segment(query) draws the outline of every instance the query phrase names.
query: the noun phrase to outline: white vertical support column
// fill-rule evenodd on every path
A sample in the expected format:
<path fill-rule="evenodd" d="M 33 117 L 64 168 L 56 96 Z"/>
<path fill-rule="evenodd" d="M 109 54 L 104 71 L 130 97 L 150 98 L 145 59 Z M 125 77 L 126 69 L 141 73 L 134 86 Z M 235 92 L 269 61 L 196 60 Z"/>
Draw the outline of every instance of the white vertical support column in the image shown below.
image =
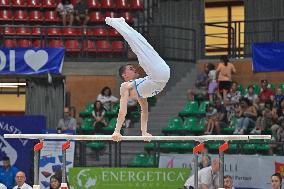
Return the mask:
<path fill-rule="evenodd" d="M 39 180 L 39 164 L 40 152 L 43 147 L 43 141 L 41 141 L 35 145 L 34 148 L 34 182 L 33 189 L 40 189 Z"/>

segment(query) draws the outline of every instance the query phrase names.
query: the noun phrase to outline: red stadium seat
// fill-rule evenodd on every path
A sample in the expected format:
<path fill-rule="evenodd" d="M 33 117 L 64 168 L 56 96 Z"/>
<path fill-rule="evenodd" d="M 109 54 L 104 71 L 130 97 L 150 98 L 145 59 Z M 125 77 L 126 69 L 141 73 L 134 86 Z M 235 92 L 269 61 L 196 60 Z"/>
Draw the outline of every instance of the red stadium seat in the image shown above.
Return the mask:
<path fill-rule="evenodd" d="M 116 29 L 112 28 L 110 28 L 109 31 L 109 36 L 116 37 L 121 37 L 121 36 L 117 31 Z"/>
<path fill-rule="evenodd" d="M 59 48 L 64 47 L 62 40 L 54 39 L 50 41 L 49 42 L 49 47 L 52 48 Z"/>
<path fill-rule="evenodd" d="M 14 27 L 11 27 L 7 26 L 5 27 L 4 28 L 4 35 L 15 35 L 15 31 Z"/>
<path fill-rule="evenodd" d="M 12 6 L 20 8 L 25 8 L 26 6 L 26 4 L 24 0 L 12 0 Z"/>
<path fill-rule="evenodd" d="M 32 8 L 40 8 L 41 6 L 41 1 L 39 0 L 27 0 L 27 7 Z"/>
<path fill-rule="evenodd" d="M 105 40 L 99 40 L 95 42 L 97 48 L 97 52 L 108 53 L 106 52 L 111 52 L 112 50 L 112 48 L 110 42 Z"/>
<path fill-rule="evenodd" d="M 112 50 L 113 52 L 117 52 L 120 53 L 124 51 L 124 42 L 122 41 L 113 41 L 112 44 Z"/>
<path fill-rule="evenodd" d="M 0 7 L 10 7 L 11 4 L 9 3 L 11 3 L 10 0 L 1 0 L 0 3 Z"/>
<path fill-rule="evenodd" d="M 63 35 L 68 36 L 76 36 L 77 34 L 77 30 L 74 28 L 69 27 L 65 27 L 64 29 L 63 27 Z"/>
<path fill-rule="evenodd" d="M 0 10 L 0 21 L 9 21 L 13 20 L 13 15 L 11 11 L 9 10 Z"/>
<path fill-rule="evenodd" d="M 71 3 L 74 7 L 76 5 L 77 1 L 78 0 L 71 0 Z"/>
<path fill-rule="evenodd" d="M 122 14 L 121 12 L 121 17 L 123 17 L 127 23 L 133 24 L 131 23 L 135 22 L 133 21 L 133 17 L 131 13 L 129 12 L 123 12 Z"/>
<path fill-rule="evenodd" d="M 101 0 L 101 8 L 107 9 L 111 9 L 115 8 L 113 1 L 114 0 Z"/>
<path fill-rule="evenodd" d="M 41 28 L 38 26 L 36 26 L 32 28 L 32 35 L 37 36 L 41 35 L 42 31 L 41 33 Z"/>
<path fill-rule="evenodd" d="M 105 28 L 94 28 L 93 31 L 93 35 L 96 36 L 108 36 L 108 30 Z"/>
<path fill-rule="evenodd" d="M 99 0 L 88 0 L 87 4 L 88 2 L 88 7 L 91 9 L 99 9 L 101 7 L 101 3 L 100 5 Z"/>
<path fill-rule="evenodd" d="M 31 35 L 31 29 L 27 27 L 17 27 L 16 30 L 16 34 L 19 35 Z"/>
<path fill-rule="evenodd" d="M 84 41 L 84 51 L 89 52 L 96 52 L 96 49 L 94 41 L 88 40 L 86 41 Z"/>
<path fill-rule="evenodd" d="M 16 41 L 13 39 L 7 39 L 5 40 L 4 41 L 4 47 L 9 48 L 14 48 L 18 45 L 16 45 Z"/>
<path fill-rule="evenodd" d="M 79 40 L 66 40 L 65 45 L 66 52 L 79 53 L 80 51 L 80 45 L 78 41 Z"/>
<path fill-rule="evenodd" d="M 92 36 L 93 34 L 93 29 L 89 28 L 88 27 L 86 31 L 85 29 L 85 35 Z"/>
<path fill-rule="evenodd" d="M 107 12 L 105 13 L 105 17 L 117 18 L 115 17 L 117 17 L 117 13 L 110 11 L 112 12 Z"/>
<path fill-rule="evenodd" d="M 90 23 L 103 23 L 105 18 L 104 17 L 101 12 L 94 11 L 96 12 L 91 12 L 90 17 Z"/>
<path fill-rule="evenodd" d="M 39 11 L 30 11 L 29 15 L 30 21 L 36 22 L 43 21 L 43 16 L 41 12 Z"/>
<path fill-rule="evenodd" d="M 129 9 L 130 6 L 129 5 L 128 0 L 116 0 L 115 3 L 117 9 Z"/>
<path fill-rule="evenodd" d="M 47 31 L 47 35 L 52 36 L 58 36 L 62 35 L 62 33 L 61 28 L 55 27 L 56 28 L 50 27 L 49 27 Z"/>
<path fill-rule="evenodd" d="M 14 16 L 14 20 L 17 21 L 27 21 L 28 20 L 27 13 L 26 11 L 21 10 L 17 10 L 16 12 L 15 10 Z"/>
<path fill-rule="evenodd" d="M 143 10 L 144 9 L 144 5 L 142 1 L 143 0 L 131 0 L 131 4 L 130 2 L 131 6 L 131 9 L 139 10 Z"/>
<path fill-rule="evenodd" d="M 43 0 L 42 3 L 42 7 L 45 8 L 55 8 L 57 6 L 57 2 L 56 4 L 55 0 Z"/>
<path fill-rule="evenodd" d="M 45 47 L 45 45 L 44 40 L 36 39 L 35 41 L 34 39 L 32 46 L 36 48 L 40 48 Z"/>
<path fill-rule="evenodd" d="M 19 39 L 18 42 L 18 47 L 25 48 L 31 47 L 32 45 L 31 41 L 27 39 Z"/>
<path fill-rule="evenodd" d="M 59 19 L 57 15 L 56 11 L 46 11 L 45 14 L 45 21 L 47 22 L 51 22 L 55 23 L 59 22 Z"/>

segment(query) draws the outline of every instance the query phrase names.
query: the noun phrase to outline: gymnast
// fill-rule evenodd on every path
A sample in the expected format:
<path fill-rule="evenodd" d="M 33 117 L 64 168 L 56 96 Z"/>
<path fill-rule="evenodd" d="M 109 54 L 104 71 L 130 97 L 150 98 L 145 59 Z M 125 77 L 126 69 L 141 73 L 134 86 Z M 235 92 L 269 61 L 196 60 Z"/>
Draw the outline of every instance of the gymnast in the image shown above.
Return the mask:
<path fill-rule="evenodd" d="M 123 65 L 119 70 L 119 74 L 124 81 L 121 85 L 120 90 L 120 107 L 115 130 L 111 137 L 115 141 L 121 141 L 121 136 L 120 131 L 125 120 L 125 117 L 127 113 L 127 102 L 130 95 L 137 97 L 138 102 L 141 108 L 141 128 L 142 136 L 153 136 L 147 132 L 148 112 L 148 105 L 147 98 L 154 96 L 161 92 L 170 78 L 170 68 L 143 36 L 131 27 L 125 22 L 124 18 L 111 18 L 107 17 L 105 20 L 107 24 L 111 26 L 117 30 L 124 38 L 128 43 L 133 51 L 137 56 L 139 64 L 144 70 L 147 76 L 143 78 L 139 78 L 139 75 L 134 65 L 130 64 Z"/>

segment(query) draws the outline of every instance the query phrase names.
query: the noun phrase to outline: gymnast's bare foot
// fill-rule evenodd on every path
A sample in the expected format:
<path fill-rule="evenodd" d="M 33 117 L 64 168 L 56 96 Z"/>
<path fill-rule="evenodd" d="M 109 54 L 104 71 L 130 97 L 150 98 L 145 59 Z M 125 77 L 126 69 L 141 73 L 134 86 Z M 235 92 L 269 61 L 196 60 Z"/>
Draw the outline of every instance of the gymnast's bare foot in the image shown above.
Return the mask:
<path fill-rule="evenodd" d="M 142 136 L 144 136 L 145 137 L 144 141 L 149 142 L 152 140 L 146 137 L 150 137 L 152 136 L 150 133 L 146 132 L 142 132 Z"/>
<path fill-rule="evenodd" d="M 122 140 L 121 139 L 122 136 L 119 132 L 115 131 L 114 132 L 112 135 L 113 142 L 114 141 L 118 142 Z"/>

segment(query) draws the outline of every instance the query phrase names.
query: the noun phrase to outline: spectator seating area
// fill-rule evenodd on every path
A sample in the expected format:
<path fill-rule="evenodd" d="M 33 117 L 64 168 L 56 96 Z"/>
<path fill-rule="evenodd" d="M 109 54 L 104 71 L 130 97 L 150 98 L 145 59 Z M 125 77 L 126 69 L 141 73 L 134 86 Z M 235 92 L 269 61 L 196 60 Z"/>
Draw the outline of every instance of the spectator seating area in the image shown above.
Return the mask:
<path fill-rule="evenodd" d="M 1 25 L 0 30 L 2 36 L 1 45 L 3 47 L 11 48 L 20 47 L 24 48 L 31 47 L 47 47 L 56 48 L 65 47 L 67 55 L 78 56 L 101 54 L 105 55 L 122 53 L 126 53 L 126 46 L 123 39 L 118 33 L 117 31 L 105 25 L 104 21 L 106 17 L 124 17 L 127 23 L 133 25 L 138 13 L 144 9 L 143 1 L 139 0 L 86 0 L 89 8 L 89 22 L 87 27 L 79 26 L 70 26 L 62 27 L 62 22 L 56 10 L 56 7 L 60 0 L 0 0 L 0 21 Z M 76 5 L 76 0 L 72 0 L 72 4 Z"/>

